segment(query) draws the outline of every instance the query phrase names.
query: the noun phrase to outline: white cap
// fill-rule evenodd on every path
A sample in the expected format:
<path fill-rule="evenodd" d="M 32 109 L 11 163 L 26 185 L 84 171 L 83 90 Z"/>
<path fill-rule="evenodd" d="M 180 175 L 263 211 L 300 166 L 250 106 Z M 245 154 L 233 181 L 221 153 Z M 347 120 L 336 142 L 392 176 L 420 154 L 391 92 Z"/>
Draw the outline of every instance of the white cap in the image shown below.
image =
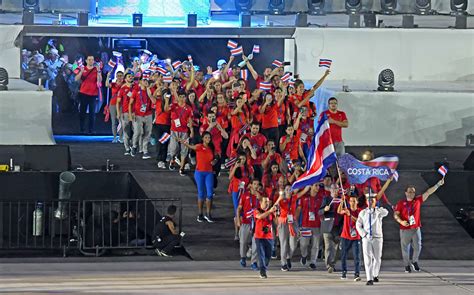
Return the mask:
<path fill-rule="evenodd" d="M 144 52 L 143 53 L 148 55 L 151 56 L 152 56 L 152 52 L 146 49 L 142 51 Z"/>
<path fill-rule="evenodd" d="M 51 54 L 59 56 L 59 54 L 58 50 L 53 48 L 53 49 L 50 50 L 50 52 Z"/>
<path fill-rule="evenodd" d="M 220 59 L 217 63 L 217 68 L 220 69 L 221 69 L 224 64 L 227 64 L 227 61 L 223 59 Z"/>

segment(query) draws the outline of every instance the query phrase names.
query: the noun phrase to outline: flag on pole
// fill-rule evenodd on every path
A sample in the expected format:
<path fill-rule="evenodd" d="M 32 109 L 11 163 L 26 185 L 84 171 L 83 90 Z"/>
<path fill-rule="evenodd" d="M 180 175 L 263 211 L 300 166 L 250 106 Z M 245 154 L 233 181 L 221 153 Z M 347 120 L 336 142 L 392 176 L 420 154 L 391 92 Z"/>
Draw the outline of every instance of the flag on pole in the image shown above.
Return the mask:
<path fill-rule="evenodd" d="M 238 43 L 236 41 L 232 40 L 229 39 L 227 43 L 227 47 L 230 49 L 234 49 L 238 47 Z"/>
<path fill-rule="evenodd" d="M 179 68 L 182 64 L 181 61 L 177 60 L 178 61 L 174 61 L 172 64 L 172 65 L 175 70 Z"/>
<path fill-rule="evenodd" d="M 295 80 L 294 79 L 290 79 L 288 82 L 288 85 L 294 87 L 295 84 Z"/>
<path fill-rule="evenodd" d="M 299 177 L 292 185 L 292 189 L 299 189 L 309 185 L 311 185 L 321 180 L 326 174 L 329 167 L 334 163 L 335 163 L 337 158 L 334 147 L 329 128 L 329 123 L 326 115 L 323 115 L 315 128 L 315 132 L 310 149 L 308 153 L 308 158 L 306 172 Z"/>
<path fill-rule="evenodd" d="M 110 60 L 109 58 L 108 64 L 111 68 L 115 68 L 116 64 L 116 62 L 111 58 Z"/>
<path fill-rule="evenodd" d="M 385 166 L 391 169 L 397 169 L 399 161 L 399 160 L 398 156 L 389 154 L 390 155 L 387 155 L 381 156 L 369 161 L 361 161 L 361 163 L 367 166 L 374 167 L 378 167 Z"/>
<path fill-rule="evenodd" d="M 253 51 L 251 52 L 256 54 L 260 53 L 260 46 L 258 45 L 254 45 L 252 50 Z"/>
<path fill-rule="evenodd" d="M 325 67 L 329 69 L 331 67 L 332 61 L 333 60 L 327 59 L 320 59 L 319 62 L 319 67 Z"/>
<path fill-rule="evenodd" d="M 246 69 L 242 69 L 240 72 L 240 74 L 241 78 L 247 81 L 248 79 L 248 70 Z"/>
<path fill-rule="evenodd" d="M 229 169 L 231 167 L 237 162 L 238 158 L 239 157 L 235 157 L 230 159 L 224 164 L 224 165 L 226 169 Z"/>
<path fill-rule="evenodd" d="M 163 82 L 166 83 L 171 83 L 173 79 L 174 78 L 170 75 L 165 75 L 163 78 Z"/>
<path fill-rule="evenodd" d="M 164 75 L 168 74 L 168 71 L 165 69 L 159 66 L 158 66 L 156 70 L 161 74 Z"/>
<path fill-rule="evenodd" d="M 439 167 L 438 171 L 439 175 L 440 173 L 444 178 L 446 174 L 447 174 L 448 170 L 446 166 L 443 165 Z"/>
<path fill-rule="evenodd" d="M 291 77 L 291 73 L 290 72 L 286 72 L 281 78 L 281 81 L 286 82 L 288 82 L 289 81 Z"/>
<path fill-rule="evenodd" d="M 283 62 L 279 61 L 280 60 L 275 59 L 272 63 L 273 66 L 277 67 L 281 67 L 283 66 Z"/>
<path fill-rule="evenodd" d="M 269 91 L 271 90 L 271 82 L 260 82 L 259 88 L 260 90 Z"/>
<path fill-rule="evenodd" d="M 246 134 L 248 127 L 249 129 L 249 124 L 244 124 L 239 131 L 239 134 Z"/>
<path fill-rule="evenodd" d="M 165 132 L 163 134 L 158 141 L 162 144 L 166 143 L 170 138 L 171 136 L 169 133 Z"/>
<path fill-rule="evenodd" d="M 240 46 L 238 47 L 230 50 L 232 56 L 237 56 L 242 54 L 243 53 L 243 49 L 242 46 Z"/>

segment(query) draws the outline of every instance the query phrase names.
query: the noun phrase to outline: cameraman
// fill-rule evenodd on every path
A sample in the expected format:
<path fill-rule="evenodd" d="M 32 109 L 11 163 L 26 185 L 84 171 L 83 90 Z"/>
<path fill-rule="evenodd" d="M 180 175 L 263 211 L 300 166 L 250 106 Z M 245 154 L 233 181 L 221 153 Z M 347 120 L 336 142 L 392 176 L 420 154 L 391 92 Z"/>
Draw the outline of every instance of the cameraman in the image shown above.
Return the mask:
<path fill-rule="evenodd" d="M 154 239 L 153 243 L 156 248 L 155 251 L 159 256 L 171 257 L 170 254 L 173 251 L 174 247 L 180 244 L 181 237 L 177 229 L 175 224 L 174 219 L 177 209 L 176 205 L 170 205 L 167 209 L 167 213 L 158 223 L 155 228 Z"/>

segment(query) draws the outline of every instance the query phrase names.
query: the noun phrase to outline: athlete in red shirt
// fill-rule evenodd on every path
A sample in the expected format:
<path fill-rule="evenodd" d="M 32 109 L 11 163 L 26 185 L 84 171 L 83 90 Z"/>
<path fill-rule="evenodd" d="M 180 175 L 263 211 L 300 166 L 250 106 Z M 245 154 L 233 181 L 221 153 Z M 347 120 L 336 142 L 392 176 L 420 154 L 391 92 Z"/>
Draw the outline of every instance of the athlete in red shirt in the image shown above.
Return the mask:
<path fill-rule="evenodd" d="M 124 73 L 121 71 L 116 72 L 116 82 L 110 82 L 110 76 L 113 71 L 109 71 L 106 79 L 105 86 L 111 89 L 111 97 L 109 103 L 109 114 L 111 121 L 111 125 L 113 136 L 113 143 L 122 142 L 122 127 L 117 131 L 119 120 L 117 120 L 117 111 L 116 104 L 119 91 L 122 86 L 124 82 Z M 120 135 L 117 139 L 117 132 Z"/>
<path fill-rule="evenodd" d="M 254 235 L 255 241 L 257 248 L 260 273 L 260 278 L 267 278 L 266 272 L 271 256 L 273 245 L 273 230 L 272 226 L 274 215 L 277 209 L 275 205 L 270 207 L 270 203 L 269 199 L 264 197 L 260 201 L 260 207 L 254 210 L 255 224 L 255 231 Z"/>
<path fill-rule="evenodd" d="M 131 144 L 132 134 L 132 125 L 129 119 L 129 104 L 130 98 L 133 93 L 133 76 L 131 73 L 127 73 L 124 78 L 125 82 L 120 89 L 117 98 L 116 102 L 117 118 L 121 121 L 123 132 L 123 141 L 125 149 L 124 155 L 130 155 L 132 143 Z"/>
<path fill-rule="evenodd" d="M 405 272 L 411 272 L 411 265 L 413 265 L 415 271 L 420 271 L 418 261 L 421 250 L 421 206 L 438 188 L 444 184 L 444 177 L 435 185 L 427 190 L 421 195 L 416 196 L 416 188 L 412 185 L 407 186 L 405 190 L 406 199 L 401 199 L 397 204 L 394 211 L 394 218 L 400 225 L 400 235 L 402 255 L 405 267 Z M 413 249 L 413 256 L 410 261 L 410 244 Z"/>
<path fill-rule="evenodd" d="M 328 117 L 328 121 L 330 125 L 330 130 L 337 156 L 342 156 L 345 152 L 345 148 L 344 143 L 342 137 L 342 128 L 348 128 L 349 124 L 345 113 L 338 110 L 338 102 L 335 97 L 331 97 L 328 101 L 329 109 L 321 114 L 321 117 L 324 113 Z"/>

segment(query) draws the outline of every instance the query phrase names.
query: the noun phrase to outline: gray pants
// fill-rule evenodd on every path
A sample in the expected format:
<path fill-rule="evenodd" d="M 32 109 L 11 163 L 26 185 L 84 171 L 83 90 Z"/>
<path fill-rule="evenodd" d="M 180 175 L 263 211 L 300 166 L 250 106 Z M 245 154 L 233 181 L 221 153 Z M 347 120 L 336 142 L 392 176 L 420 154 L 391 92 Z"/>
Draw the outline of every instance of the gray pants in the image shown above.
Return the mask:
<path fill-rule="evenodd" d="M 172 160 L 174 156 L 176 156 L 179 150 L 180 150 L 181 157 L 184 158 L 186 157 L 188 153 L 188 149 L 184 144 L 180 144 L 177 140 L 177 138 L 184 139 L 186 140 L 189 136 L 186 132 L 181 132 L 171 131 L 171 137 L 169 141 L 168 150 L 167 161 Z"/>
<path fill-rule="evenodd" d="M 117 135 L 117 129 L 118 125 L 117 112 L 116 105 L 109 105 L 109 109 L 111 122 L 111 127 L 114 138 L 115 139 Z M 122 127 L 118 130 L 119 137 L 122 138 Z M 124 126 L 121 123 L 120 121 L 121 126 Z"/>
<path fill-rule="evenodd" d="M 147 116 L 135 116 L 135 120 L 133 122 L 133 146 L 134 148 L 138 147 L 140 142 L 142 142 L 142 150 L 144 153 L 148 153 L 148 142 L 149 144 L 153 124 L 152 119 L 152 114 Z"/>
<path fill-rule="evenodd" d="M 335 142 L 333 143 L 334 145 L 335 151 L 337 156 L 339 157 L 345 154 L 345 146 L 343 141 L 339 142 Z"/>
<path fill-rule="evenodd" d="M 339 241 L 340 240 L 339 236 L 338 236 L 331 232 L 332 233 L 323 233 L 324 242 L 325 248 L 325 260 L 326 268 L 330 267 L 334 268 L 336 263 L 336 257 Z"/>
<path fill-rule="evenodd" d="M 421 228 L 414 229 L 400 230 L 400 234 L 401 248 L 403 260 L 405 266 L 410 266 L 410 244 L 413 249 L 413 253 L 412 262 L 418 262 L 422 246 Z"/>
<path fill-rule="evenodd" d="M 290 224 L 286 223 L 280 223 L 277 227 L 278 235 L 280 243 L 281 257 L 281 264 L 282 266 L 287 264 L 287 260 L 292 258 L 293 254 L 297 247 L 298 237 L 296 236 L 291 236 L 289 232 L 289 226 L 294 226 L 295 232 L 298 232 L 297 225 L 294 223 Z"/>
<path fill-rule="evenodd" d="M 383 244 L 383 238 L 372 238 L 374 239 L 362 238 L 362 244 L 364 260 L 365 269 L 367 281 L 371 280 L 375 277 L 378 277 L 380 269 L 381 263 L 382 252 Z"/>
<path fill-rule="evenodd" d="M 257 247 L 256 246 L 255 240 L 253 236 L 253 233 L 251 229 L 251 224 L 241 224 L 240 230 L 239 230 L 240 252 L 240 257 L 242 258 L 246 258 L 246 254 L 248 250 L 250 242 L 251 244 L 252 253 L 251 258 L 251 263 L 257 263 L 258 259 Z"/>
<path fill-rule="evenodd" d="M 123 113 L 121 118 L 122 122 L 121 121 L 123 132 L 123 140 L 124 146 L 126 151 L 130 150 L 131 146 L 132 123 L 132 122 L 129 121 L 129 114 L 127 113 Z"/>
<path fill-rule="evenodd" d="M 310 259 L 311 263 L 316 264 L 318 254 L 319 250 L 321 236 L 320 232 L 320 228 L 311 228 L 312 232 L 312 236 L 310 237 L 301 237 L 300 240 L 300 245 L 301 253 L 302 257 L 307 257 L 305 258 Z M 308 253 L 310 243 L 312 245 L 311 247 L 311 251 L 312 252 Z"/>

